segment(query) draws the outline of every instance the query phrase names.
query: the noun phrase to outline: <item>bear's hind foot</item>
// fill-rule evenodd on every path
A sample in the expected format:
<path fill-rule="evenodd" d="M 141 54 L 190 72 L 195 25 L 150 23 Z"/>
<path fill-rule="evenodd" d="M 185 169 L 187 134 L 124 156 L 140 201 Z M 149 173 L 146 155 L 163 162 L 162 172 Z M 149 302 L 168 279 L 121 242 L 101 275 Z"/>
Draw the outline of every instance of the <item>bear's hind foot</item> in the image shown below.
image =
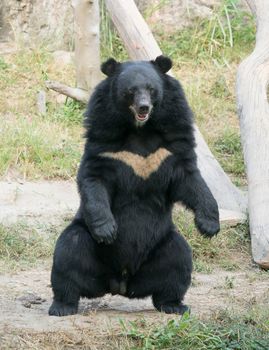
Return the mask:
<path fill-rule="evenodd" d="M 175 314 L 182 315 L 187 312 L 188 313 L 190 313 L 190 307 L 186 305 L 181 303 L 177 303 L 173 304 L 174 303 L 168 303 L 170 304 L 166 304 L 159 306 L 155 306 L 158 311 L 163 312 L 167 314 Z"/>
<path fill-rule="evenodd" d="M 56 301 L 54 300 L 51 306 L 50 305 L 49 314 L 51 316 L 64 316 L 73 315 L 77 313 L 78 309 L 78 305 L 76 304 L 66 304 L 62 302 Z"/>

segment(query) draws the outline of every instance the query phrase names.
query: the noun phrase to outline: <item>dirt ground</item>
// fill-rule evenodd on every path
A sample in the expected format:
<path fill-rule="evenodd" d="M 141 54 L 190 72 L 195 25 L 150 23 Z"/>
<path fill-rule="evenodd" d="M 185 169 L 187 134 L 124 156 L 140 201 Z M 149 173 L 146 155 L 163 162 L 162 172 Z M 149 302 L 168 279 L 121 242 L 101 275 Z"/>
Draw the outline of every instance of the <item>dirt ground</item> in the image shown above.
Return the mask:
<path fill-rule="evenodd" d="M 40 267 L 38 268 L 0 276 L 0 308 L 1 312 L 0 323 L 0 345 L 2 341 L 3 348 L 12 348 L 12 338 L 24 333 L 38 333 L 63 331 L 68 333 L 84 329 L 95 338 L 97 328 L 99 336 L 111 331 L 119 329 L 119 319 L 130 321 L 143 317 L 153 322 L 157 322 L 171 316 L 159 313 L 154 310 L 150 299 L 138 300 L 131 300 L 118 296 L 108 295 L 102 298 L 91 300 L 81 300 L 79 314 L 72 316 L 58 318 L 48 316 L 48 311 L 51 301 L 52 295 L 49 278 L 50 273 L 48 268 Z M 185 301 L 191 308 L 193 314 L 203 318 L 214 317 L 225 310 L 240 312 L 244 310 L 248 305 L 263 304 L 268 306 L 269 294 L 269 280 L 255 268 L 248 271 L 238 271 L 234 272 L 218 270 L 210 274 L 194 273 L 193 278 L 193 283 L 186 296 Z"/>
<path fill-rule="evenodd" d="M 48 316 L 48 310 L 52 300 L 52 292 L 50 286 L 50 268 L 48 262 L 45 262 L 37 268 L 14 272 L 10 272 L 0 275 L 0 349 L 57 349 L 53 346 L 40 347 L 39 338 L 36 343 L 32 343 L 34 335 L 38 337 L 52 335 L 56 341 L 59 336 L 87 331 L 87 336 L 93 344 L 97 338 L 98 344 L 90 349 L 100 349 L 100 337 L 104 343 L 108 335 L 120 334 L 122 329 L 119 320 L 130 321 L 143 318 L 152 323 L 159 323 L 175 316 L 164 315 L 155 311 L 150 299 L 138 300 L 131 300 L 118 296 L 107 295 L 102 298 L 91 300 L 81 300 L 79 311 L 77 315 L 59 318 Z M 186 296 L 185 301 L 191 308 L 191 313 L 203 319 L 214 318 L 226 311 L 238 313 L 242 312 L 252 305 L 268 307 L 269 293 L 269 282 L 268 275 L 247 263 L 241 270 L 233 271 L 227 271 L 213 268 L 213 272 L 208 274 L 202 273 L 194 273 L 192 285 Z M 9 223 L 15 222 L 22 217 L 29 222 L 44 218 L 44 210 L 49 218 L 62 218 L 74 212 L 78 204 L 76 190 L 74 183 L 67 182 L 59 189 L 59 184 L 55 183 L 45 184 L 8 184 L 0 183 L 1 194 L 0 217 L 1 221 Z M 57 193 L 65 193 L 64 201 Z M 27 344 L 27 334 L 31 340 Z M 69 348 L 65 346 L 56 348 Z M 63 343 L 68 344 L 67 340 Z"/>

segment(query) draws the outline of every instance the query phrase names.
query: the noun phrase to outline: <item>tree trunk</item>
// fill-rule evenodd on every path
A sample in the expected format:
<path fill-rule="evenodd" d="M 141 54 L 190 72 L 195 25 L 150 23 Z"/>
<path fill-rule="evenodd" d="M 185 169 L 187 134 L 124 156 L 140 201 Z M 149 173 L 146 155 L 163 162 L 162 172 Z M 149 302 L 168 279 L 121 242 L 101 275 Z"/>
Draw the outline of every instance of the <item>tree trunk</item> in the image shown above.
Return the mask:
<path fill-rule="evenodd" d="M 77 88 L 85 90 L 90 94 L 92 90 L 99 82 L 101 78 L 100 69 L 100 44 L 99 25 L 100 21 L 99 16 L 99 4 L 98 0 L 72 0 L 72 5 L 74 9 L 75 37 L 75 54 L 76 74 Z"/>
<path fill-rule="evenodd" d="M 256 45 L 253 53 L 240 64 L 237 76 L 237 92 L 238 112 L 240 119 L 241 135 L 246 166 L 248 182 L 248 195 L 249 217 L 252 246 L 252 250 L 254 261 L 264 268 L 269 268 L 269 108 L 267 91 L 269 79 L 269 22 L 268 18 L 269 10 L 269 0 L 247 0 L 251 9 L 256 17 L 257 28 L 256 39 Z"/>
<path fill-rule="evenodd" d="M 133 0 L 106 0 L 106 6 L 117 29 L 124 43 L 131 58 L 139 60 L 147 60 L 154 59 L 162 53 L 149 28 L 137 8 Z M 232 183 L 212 154 L 197 127 L 196 129 L 196 136 L 198 161 L 198 165 L 205 180 L 210 188 L 218 203 L 220 209 L 228 210 L 233 212 L 240 217 L 242 222 L 242 217 L 246 210 L 246 198 Z"/>

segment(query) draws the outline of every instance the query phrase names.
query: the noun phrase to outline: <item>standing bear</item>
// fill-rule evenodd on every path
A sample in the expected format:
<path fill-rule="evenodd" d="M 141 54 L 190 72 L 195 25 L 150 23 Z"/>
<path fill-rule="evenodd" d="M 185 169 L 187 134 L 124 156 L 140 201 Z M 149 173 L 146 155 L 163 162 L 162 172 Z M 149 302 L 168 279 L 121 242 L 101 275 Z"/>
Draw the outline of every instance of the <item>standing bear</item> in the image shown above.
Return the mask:
<path fill-rule="evenodd" d="M 107 77 L 96 88 L 91 98 L 85 115 L 86 143 L 77 178 L 80 200 L 80 207 L 72 222 L 61 234 L 55 248 L 51 279 L 54 296 L 54 300 L 49 310 L 50 315 L 63 316 L 77 313 L 80 297 L 95 298 L 108 293 L 124 295 L 128 298 L 143 298 L 150 295 L 156 309 L 168 313 L 183 314 L 188 308 L 182 301 L 191 281 L 192 263 L 191 250 L 185 239 L 180 235 L 172 221 L 172 210 L 174 202 L 181 202 L 195 213 L 195 223 L 201 234 L 210 237 L 219 232 L 219 214 L 217 204 L 197 167 L 192 113 L 186 99 L 182 88 L 178 81 L 166 74 L 172 66 L 171 59 L 160 55 L 155 61 L 139 61 L 119 63 L 113 59 L 107 60 L 100 68 Z"/>

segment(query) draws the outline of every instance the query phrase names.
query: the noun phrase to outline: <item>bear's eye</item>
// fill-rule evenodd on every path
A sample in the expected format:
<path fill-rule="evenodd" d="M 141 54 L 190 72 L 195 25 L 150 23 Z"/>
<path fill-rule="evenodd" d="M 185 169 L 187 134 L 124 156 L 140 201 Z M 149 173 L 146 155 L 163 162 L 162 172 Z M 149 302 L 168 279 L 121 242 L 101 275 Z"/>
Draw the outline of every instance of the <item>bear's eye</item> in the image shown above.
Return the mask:
<path fill-rule="evenodd" d="M 155 89 L 153 88 L 150 88 L 149 90 L 151 95 L 152 93 L 152 96 L 155 92 Z"/>
<path fill-rule="evenodd" d="M 129 89 L 125 91 L 124 94 L 126 97 L 132 97 L 134 95 L 134 91 L 131 89 Z"/>

